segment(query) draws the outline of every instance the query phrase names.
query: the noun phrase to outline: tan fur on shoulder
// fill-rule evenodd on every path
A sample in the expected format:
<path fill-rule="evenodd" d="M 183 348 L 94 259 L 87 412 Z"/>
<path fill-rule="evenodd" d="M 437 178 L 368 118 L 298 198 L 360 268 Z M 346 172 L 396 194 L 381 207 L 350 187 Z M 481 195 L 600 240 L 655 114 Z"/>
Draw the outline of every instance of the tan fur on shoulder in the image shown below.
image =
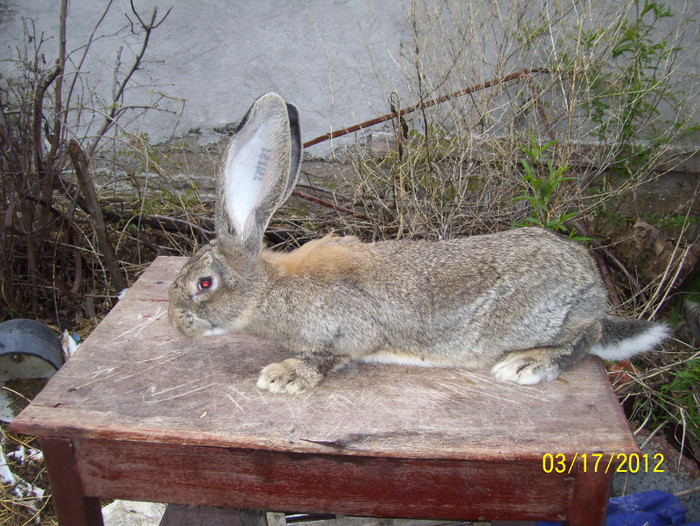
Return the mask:
<path fill-rule="evenodd" d="M 305 274 L 320 278 L 334 279 L 344 276 L 357 273 L 360 269 L 365 245 L 355 237 L 340 237 L 329 235 L 320 239 L 310 241 L 294 251 L 287 253 L 276 252 L 265 250 L 262 255 L 262 259 L 271 265 L 273 271 L 278 277 Z M 366 270 L 366 263 L 361 267 Z"/>

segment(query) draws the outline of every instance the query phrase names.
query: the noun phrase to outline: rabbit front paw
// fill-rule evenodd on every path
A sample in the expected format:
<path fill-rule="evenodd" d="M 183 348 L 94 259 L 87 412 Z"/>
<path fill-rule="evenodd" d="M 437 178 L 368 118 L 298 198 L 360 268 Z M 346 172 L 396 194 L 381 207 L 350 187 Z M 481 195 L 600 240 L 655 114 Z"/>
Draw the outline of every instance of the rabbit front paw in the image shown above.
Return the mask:
<path fill-rule="evenodd" d="M 261 389 L 266 389 L 273 393 L 300 394 L 314 387 L 323 379 L 323 375 L 310 364 L 302 360 L 294 358 L 290 358 L 278 363 L 273 363 L 263 368 L 257 382 L 257 387 Z"/>

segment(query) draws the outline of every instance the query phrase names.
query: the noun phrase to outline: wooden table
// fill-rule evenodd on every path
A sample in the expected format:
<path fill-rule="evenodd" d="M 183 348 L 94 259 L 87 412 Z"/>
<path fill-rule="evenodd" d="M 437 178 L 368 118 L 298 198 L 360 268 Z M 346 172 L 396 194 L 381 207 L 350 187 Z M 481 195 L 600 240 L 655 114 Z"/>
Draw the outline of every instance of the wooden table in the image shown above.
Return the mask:
<path fill-rule="evenodd" d="M 639 452 L 600 362 L 592 356 L 556 381 L 530 387 L 498 383 L 486 372 L 380 365 L 353 365 L 333 374 L 313 391 L 299 396 L 273 395 L 255 388 L 258 373 L 265 364 L 285 358 L 285 353 L 272 344 L 240 333 L 192 340 L 181 336 L 167 319 L 167 289 L 185 258 L 159 257 L 13 424 L 10 431 L 40 436 L 60 524 L 73 526 L 101 524 L 99 497 L 250 509 L 327 512 L 374 516 L 449 519 L 523 519 L 566 520 L 571 524 L 603 524 L 616 455 Z M 565 471 L 549 462 L 549 455 L 565 455 Z"/>

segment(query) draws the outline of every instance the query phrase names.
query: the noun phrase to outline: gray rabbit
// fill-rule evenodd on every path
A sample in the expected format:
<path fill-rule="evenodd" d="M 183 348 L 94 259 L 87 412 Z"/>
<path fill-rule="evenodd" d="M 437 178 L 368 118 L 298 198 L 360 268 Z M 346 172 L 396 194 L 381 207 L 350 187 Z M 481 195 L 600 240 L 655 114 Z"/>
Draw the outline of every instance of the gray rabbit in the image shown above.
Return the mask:
<path fill-rule="evenodd" d="M 642 320 L 630 320 L 608 315 L 607 291 L 586 248 L 542 229 L 524 228 L 488 235 L 441 241 L 386 241 L 362 244 L 357 238 L 329 236 L 309 242 L 288 254 L 263 249 L 263 234 L 273 214 L 292 192 L 298 176 L 302 151 L 298 109 L 275 94 L 266 94 L 253 104 L 231 141 L 219 176 L 215 219 L 217 238 L 199 251 L 186 264 L 170 288 L 169 318 L 183 334 L 194 337 L 239 329 L 275 341 L 295 356 L 263 368 L 257 386 L 275 392 L 300 393 L 316 386 L 330 372 L 353 360 L 467 368 L 489 367 L 496 379 L 530 385 L 554 378 L 589 353 L 616 361 L 653 348 L 669 334 L 666 326 Z"/>

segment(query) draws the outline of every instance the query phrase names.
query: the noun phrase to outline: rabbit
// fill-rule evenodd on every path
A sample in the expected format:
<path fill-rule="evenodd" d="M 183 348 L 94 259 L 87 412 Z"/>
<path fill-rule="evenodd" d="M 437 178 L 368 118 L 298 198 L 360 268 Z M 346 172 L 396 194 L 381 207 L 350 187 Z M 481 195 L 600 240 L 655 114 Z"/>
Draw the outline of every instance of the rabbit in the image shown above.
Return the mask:
<path fill-rule="evenodd" d="M 257 99 L 232 137 L 218 178 L 215 217 L 216 238 L 201 249 L 184 265 L 169 289 L 169 319 L 186 336 L 194 337 L 240 330 L 277 342 L 294 356 L 263 368 L 256 386 L 274 393 L 298 394 L 313 388 L 333 371 L 352 361 L 411 364 L 472 369 L 490 367 L 495 379 L 527 385 L 554 379 L 589 353 L 616 361 L 653 348 L 670 334 L 666 325 L 608 315 L 607 291 L 590 254 L 582 245 L 540 228 L 525 228 L 452 240 L 393 240 L 365 243 L 354 237 L 325 236 L 286 254 L 263 248 L 263 234 L 273 214 L 291 193 L 297 180 L 302 156 L 299 110 L 272 92 Z"/>

